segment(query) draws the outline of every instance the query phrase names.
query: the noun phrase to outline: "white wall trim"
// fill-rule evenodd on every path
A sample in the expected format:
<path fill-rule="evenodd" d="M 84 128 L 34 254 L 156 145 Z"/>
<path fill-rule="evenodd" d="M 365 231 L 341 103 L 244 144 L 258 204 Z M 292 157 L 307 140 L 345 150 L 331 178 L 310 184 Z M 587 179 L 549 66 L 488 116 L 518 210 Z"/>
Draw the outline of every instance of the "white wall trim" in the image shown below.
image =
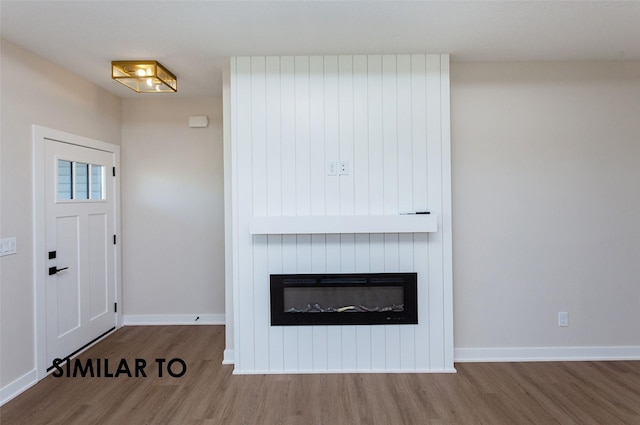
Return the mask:
<path fill-rule="evenodd" d="M 235 354 L 233 349 L 225 349 L 223 355 L 223 359 L 222 364 L 235 364 Z"/>
<path fill-rule="evenodd" d="M 129 315 L 125 314 L 123 318 L 124 326 L 158 325 L 225 325 L 225 314 L 171 314 L 167 315 L 163 314 L 139 315 Z M 200 319 L 196 320 L 197 316 Z"/>
<path fill-rule="evenodd" d="M 357 369 L 345 369 L 315 370 L 299 370 L 295 369 L 273 370 L 256 370 L 244 371 L 236 369 L 231 373 L 234 375 L 249 375 L 262 374 L 266 375 L 289 374 L 343 374 L 378 374 L 382 373 L 387 374 L 426 373 L 432 374 L 434 373 L 453 374 L 458 372 L 455 368 L 444 368 L 440 369 L 365 369 L 361 370 Z"/>
<path fill-rule="evenodd" d="M 455 348 L 454 362 L 522 362 L 555 361 L 602 361 L 625 360 L 640 360 L 640 346 L 595 346 L 579 347 L 513 347 L 491 348 Z"/>
<path fill-rule="evenodd" d="M 6 403 L 20 394 L 38 382 L 37 377 L 37 371 L 38 370 L 34 369 L 10 383 L 0 389 L 0 407 Z"/>
<path fill-rule="evenodd" d="M 234 282 L 236 278 L 237 269 L 235 265 L 238 259 L 234 255 L 234 219 L 233 206 L 237 203 L 233 202 L 232 181 L 234 175 L 232 171 L 233 166 L 232 159 L 232 153 L 233 149 L 231 135 L 231 70 L 230 64 L 224 69 L 223 76 L 223 147 L 224 169 L 224 218 L 225 262 L 225 348 L 223 364 L 235 364 L 235 358 L 234 350 L 235 344 L 234 319 Z"/>

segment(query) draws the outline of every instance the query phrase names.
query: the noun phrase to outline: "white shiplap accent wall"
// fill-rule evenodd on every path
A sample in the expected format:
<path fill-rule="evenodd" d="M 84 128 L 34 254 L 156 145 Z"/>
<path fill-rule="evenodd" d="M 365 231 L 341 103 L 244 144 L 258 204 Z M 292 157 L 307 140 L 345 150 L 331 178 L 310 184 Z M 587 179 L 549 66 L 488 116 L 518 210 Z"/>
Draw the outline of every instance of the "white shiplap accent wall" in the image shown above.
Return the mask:
<path fill-rule="evenodd" d="M 227 226 L 232 242 L 226 253 L 234 258 L 227 289 L 232 291 L 233 321 L 226 331 L 234 333 L 233 346 L 226 349 L 234 355 L 235 373 L 418 371 L 453 371 L 453 332 L 451 258 L 450 138 L 449 133 L 449 55 L 363 55 L 353 56 L 239 57 L 231 59 L 228 98 L 231 116 L 225 123 L 231 127 L 226 166 L 232 169 Z M 311 273 L 396 272 L 417 271 L 419 283 L 419 325 L 270 327 L 269 310 L 269 273 Z M 401 212 L 430 210 L 437 221 L 436 233 L 251 234 L 253 216 L 396 216 Z M 349 175 L 327 176 L 328 161 L 349 161 Z"/>

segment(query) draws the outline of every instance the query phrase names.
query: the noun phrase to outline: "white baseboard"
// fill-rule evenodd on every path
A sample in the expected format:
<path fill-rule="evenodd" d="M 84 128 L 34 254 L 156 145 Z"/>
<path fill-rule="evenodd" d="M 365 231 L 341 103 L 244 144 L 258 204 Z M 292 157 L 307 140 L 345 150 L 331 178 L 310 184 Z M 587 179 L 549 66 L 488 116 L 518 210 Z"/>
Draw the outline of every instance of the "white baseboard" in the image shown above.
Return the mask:
<path fill-rule="evenodd" d="M 125 314 L 123 317 L 123 326 L 129 326 L 152 325 L 225 325 L 225 314 L 180 314 L 166 315 L 162 314 L 156 315 L 129 315 Z"/>
<path fill-rule="evenodd" d="M 457 348 L 454 352 L 454 362 L 527 362 L 550 361 L 600 361 L 623 360 L 640 360 L 640 346 L 594 346 L 592 347 L 514 347 L 492 348 Z"/>
<path fill-rule="evenodd" d="M 258 374 L 262 375 L 297 374 L 409 374 L 413 373 L 436 374 L 454 374 L 458 372 L 455 368 L 445 368 L 441 369 L 414 369 L 410 370 L 404 369 L 374 369 L 370 370 L 358 369 L 337 369 L 315 370 L 235 370 L 231 373 L 234 375 L 253 375 Z"/>
<path fill-rule="evenodd" d="M 21 393 L 37 383 L 37 372 L 35 368 L 33 370 L 24 375 L 10 383 L 0 389 L 0 406 L 4 405 L 4 404 L 20 394 Z"/>
<path fill-rule="evenodd" d="M 234 350 L 230 349 L 225 349 L 224 351 L 222 364 L 235 364 Z"/>

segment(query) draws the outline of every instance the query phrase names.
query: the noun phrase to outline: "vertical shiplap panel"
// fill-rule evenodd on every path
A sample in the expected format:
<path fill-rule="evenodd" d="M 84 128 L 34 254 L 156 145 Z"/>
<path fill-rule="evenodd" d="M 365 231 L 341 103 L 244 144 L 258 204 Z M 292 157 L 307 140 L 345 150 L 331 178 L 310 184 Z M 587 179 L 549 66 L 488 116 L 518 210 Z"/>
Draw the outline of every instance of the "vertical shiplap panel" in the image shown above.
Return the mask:
<path fill-rule="evenodd" d="M 427 123 L 426 100 L 426 55 L 412 55 L 411 60 L 412 107 L 413 171 L 413 206 L 416 211 L 428 211 L 427 192 L 427 151 L 426 138 Z M 430 350 L 429 328 L 430 324 L 428 313 L 429 288 L 427 238 L 427 233 L 415 233 L 414 238 L 414 260 L 415 270 L 418 274 L 418 319 L 419 323 L 415 328 L 415 334 L 416 370 L 428 370 L 430 366 L 429 356 Z"/>
<path fill-rule="evenodd" d="M 353 57 L 353 88 L 354 150 L 351 170 L 354 181 L 354 215 L 369 215 L 369 151 L 368 90 L 367 57 L 363 55 Z M 371 326 L 363 325 L 356 328 L 356 370 L 371 370 Z M 369 249 L 370 239 L 369 234 L 356 234 L 355 239 L 355 271 L 365 273 L 370 271 L 370 253 Z"/>
<path fill-rule="evenodd" d="M 267 216 L 278 216 L 282 214 L 282 190 L 281 169 L 282 165 L 281 142 L 280 137 L 281 131 L 280 104 L 281 100 L 280 91 L 280 57 L 266 57 L 266 72 L 265 87 L 267 104 L 266 113 L 266 135 L 267 155 L 266 159 L 267 177 Z M 283 326 L 269 326 L 269 371 L 283 371 Z M 267 253 L 269 274 L 282 274 L 282 235 L 268 235 L 268 249 Z"/>
<path fill-rule="evenodd" d="M 442 240 L 443 262 L 443 287 L 444 353 L 445 368 L 452 370 L 454 366 L 453 314 L 452 235 L 451 152 L 450 113 L 450 74 L 449 55 L 441 55 L 441 71 L 440 75 L 441 87 L 441 102 L 440 106 L 441 114 L 441 138 L 442 160 L 441 184 L 442 192 Z"/>
<path fill-rule="evenodd" d="M 369 151 L 369 215 L 382 215 L 384 211 L 384 170 L 383 121 L 382 70 L 382 55 L 373 55 L 367 57 L 368 125 Z M 384 370 L 386 361 L 385 336 L 385 326 L 377 325 L 371 327 L 370 335 L 371 359 L 371 370 Z M 384 272 L 384 236 L 380 234 L 371 234 L 369 250 L 370 258 L 370 272 Z"/>
<path fill-rule="evenodd" d="M 368 56 L 368 125 L 369 147 L 369 213 L 372 215 L 382 215 L 384 212 L 384 194 L 383 190 L 384 180 L 384 161 L 383 138 L 383 130 L 382 126 L 383 118 L 382 109 L 383 105 L 382 92 L 382 57 L 378 55 Z"/>
<path fill-rule="evenodd" d="M 328 370 L 336 371 L 342 369 L 342 326 L 327 326 L 327 340 L 328 344 L 327 363 Z M 339 273 L 341 263 L 340 234 L 326 234 L 326 247 L 327 273 Z"/>
<path fill-rule="evenodd" d="M 411 104 L 412 126 L 412 148 L 413 170 L 413 206 L 416 211 L 428 211 L 427 196 L 427 137 L 426 132 L 427 128 L 426 93 L 426 55 L 412 55 L 411 60 L 411 79 L 412 91 Z"/>
<path fill-rule="evenodd" d="M 311 326 L 298 326 L 298 367 L 300 371 L 311 371 L 313 367 L 313 331 Z M 312 269 L 312 254 L 311 235 L 307 234 L 297 236 L 297 250 L 296 254 L 297 258 L 297 273 L 310 273 Z"/>
<path fill-rule="evenodd" d="M 341 326 L 342 366 L 342 370 L 355 370 L 357 366 L 356 357 L 356 325 Z M 356 260 L 355 255 L 355 234 L 341 234 L 340 249 L 341 273 L 354 273 Z"/>
<path fill-rule="evenodd" d="M 295 102 L 295 83 L 293 78 L 294 72 L 294 58 L 290 56 L 282 56 L 280 62 L 281 79 L 280 83 L 281 91 L 281 102 L 280 106 L 281 114 L 281 160 L 283 165 L 281 169 L 282 195 L 282 215 L 296 215 L 296 132 L 295 111 L 296 107 Z"/>
<path fill-rule="evenodd" d="M 281 85 L 281 101 L 280 105 L 281 115 L 281 160 L 283 165 L 281 169 L 282 195 L 282 215 L 296 215 L 296 171 L 295 167 L 296 161 L 295 130 L 295 105 L 294 58 L 290 56 L 284 56 L 280 58 Z M 284 370 L 298 370 L 298 336 L 297 327 L 287 326 L 283 328 L 283 358 Z M 297 273 L 297 247 L 295 235 L 282 235 L 282 273 Z"/>
<path fill-rule="evenodd" d="M 307 216 L 311 214 L 311 179 L 310 168 L 311 164 L 310 151 L 310 115 L 309 56 L 297 56 L 294 60 L 295 72 L 294 76 L 295 92 L 295 132 L 296 160 L 295 164 L 296 174 L 296 216 Z M 307 371 L 312 369 L 312 352 L 313 344 L 311 327 L 305 326 L 298 328 L 298 335 L 299 369 Z M 311 235 L 305 235 L 297 235 L 297 273 L 311 273 Z"/>
<path fill-rule="evenodd" d="M 310 168 L 311 164 L 310 155 L 310 119 L 309 64 L 309 57 L 305 56 L 296 56 L 295 61 L 294 87 L 295 95 L 295 163 L 291 164 L 295 169 L 296 205 L 296 215 L 301 216 L 306 216 L 310 215 L 311 204 L 310 177 Z"/>
<path fill-rule="evenodd" d="M 384 182 L 383 186 L 384 198 L 384 213 L 388 215 L 398 214 L 399 189 L 398 184 L 398 175 L 399 171 L 398 160 L 398 114 L 397 99 L 398 93 L 397 78 L 397 55 L 385 55 L 382 59 L 382 75 L 383 123 Z M 399 325 L 390 325 L 385 327 L 386 369 L 397 370 L 400 364 L 399 341 Z M 384 263 L 386 272 L 396 272 L 398 265 L 398 234 L 384 234 L 385 246 L 385 256 Z"/>
<path fill-rule="evenodd" d="M 324 61 L 325 138 L 325 161 L 338 161 L 340 152 L 339 139 L 340 135 L 339 86 L 338 56 L 325 56 Z M 342 370 L 342 331 L 340 326 L 327 326 L 327 335 L 328 350 L 327 357 L 327 369 L 332 370 Z M 325 209 L 327 215 L 340 215 L 340 189 L 339 176 L 326 176 Z M 339 273 L 341 269 L 340 234 L 326 234 L 326 265 L 328 273 Z"/>
<path fill-rule="evenodd" d="M 269 347 L 268 351 L 269 359 L 269 371 L 282 371 L 284 367 L 283 336 L 283 326 L 269 326 Z M 268 235 L 268 248 L 267 257 L 269 274 L 282 274 L 282 235 Z M 268 322 L 270 325 L 270 317 Z"/>
<path fill-rule="evenodd" d="M 387 370 L 400 370 L 400 325 L 387 325 L 385 328 L 385 339 L 386 361 L 385 366 Z M 384 261 L 384 267 L 386 272 L 397 272 L 399 268 L 399 234 L 385 234 Z"/>
<path fill-rule="evenodd" d="M 398 157 L 398 209 L 400 213 L 415 212 L 413 205 L 413 162 L 412 123 L 412 116 L 411 109 L 412 105 L 411 66 L 411 57 L 408 55 L 401 55 L 397 57 L 397 127 L 398 147 L 397 151 Z"/>
<path fill-rule="evenodd" d="M 441 101 L 440 62 L 440 55 L 428 55 L 426 63 L 427 112 L 427 160 L 428 178 L 427 187 L 429 207 L 431 211 L 436 213 L 439 221 L 437 229 L 442 230 L 442 196 L 441 175 L 442 171 L 441 132 L 441 116 L 440 105 Z M 442 342 L 444 338 L 443 277 L 442 231 L 428 234 L 429 294 L 429 306 L 430 368 L 435 369 L 444 369 L 444 348 Z"/>
<path fill-rule="evenodd" d="M 254 235 L 253 248 L 254 248 L 253 259 L 253 271 L 254 315 L 254 341 L 256 353 L 255 358 L 255 370 L 265 372 L 269 370 L 270 359 L 269 358 L 269 339 L 270 317 L 269 313 L 270 295 L 269 270 L 268 257 L 268 235 Z M 254 169 L 254 172 L 259 171 Z"/>
<path fill-rule="evenodd" d="M 357 367 L 357 362 L 356 355 L 357 357 L 356 336 L 356 326 L 352 325 L 347 326 L 342 326 L 342 331 L 341 335 L 342 339 L 342 370 L 347 371 L 355 371 Z"/>
<path fill-rule="evenodd" d="M 393 55 L 384 55 L 382 61 L 382 98 L 383 102 L 382 109 L 383 151 L 384 158 L 383 162 L 384 172 L 383 190 L 384 198 L 384 214 L 391 215 L 398 214 L 398 161 L 397 90 L 397 57 Z"/>
<path fill-rule="evenodd" d="M 371 325 L 363 325 L 356 328 L 356 369 L 361 370 L 371 370 Z M 366 234 L 357 234 L 355 237 L 355 271 L 365 273 L 370 272 L 370 235 Z"/>
<path fill-rule="evenodd" d="M 238 293 L 233 295 L 237 297 L 238 317 L 237 326 L 239 334 L 238 344 L 235 348 L 236 366 L 239 370 L 251 371 L 255 369 L 254 358 L 255 349 L 254 338 L 254 316 L 252 239 L 248 232 L 248 225 L 252 212 L 252 167 L 251 140 L 252 136 L 251 83 L 251 60 L 247 57 L 238 57 L 236 61 L 236 80 L 237 84 L 236 97 L 237 123 L 237 147 L 238 159 L 237 164 L 239 212 L 238 223 L 238 238 L 239 252 L 243 255 L 239 255 Z"/>
<path fill-rule="evenodd" d="M 329 349 L 334 349 L 328 345 L 328 326 L 313 326 L 313 370 L 318 372 L 327 371 L 328 369 L 328 355 Z"/>
<path fill-rule="evenodd" d="M 311 194 L 311 216 L 325 216 L 325 195 L 326 175 L 325 158 L 324 81 L 324 58 L 320 56 L 312 56 L 309 60 L 309 92 L 310 134 L 311 180 L 310 184 Z M 312 369 L 316 371 L 327 370 L 327 359 L 328 347 L 326 326 L 312 326 L 312 356 L 313 362 Z M 311 240 L 312 260 L 311 273 L 326 273 L 326 235 L 312 235 Z"/>
<path fill-rule="evenodd" d="M 311 197 L 310 201 L 311 215 L 316 216 L 321 216 L 325 215 L 325 190 L 326 178 L 325 141 L 325 113 L 324 90 L 324 58 L 321 56 L 313 56 L 309 58 L 309 126 L 310 130 L 309 141 L 310 167 L 310 183 Z"/>
<path fill-rule="evenodd" d="M 356 326 L 350 325 L 346 326 L 342 326 L 341 334 L 342 342 L 342 370 L 355 370 L 357 366 L 356 357 Z M 341 273 L 355 273 L 355 243 L 354 234 L 345 234 L 341 236 Z"/>
<path fill-rule="evenodd" d="M 413 325 L 404 325 L 400 327 L 400 369 L 405 370 L 415 370 L 416 366 L 416 331 L 420 327 Z M 403 233 L 399 235 L 399 265 L 398 270 L 401 272 L 412 272 L 416 271 L 414 263 L 414 236 L 410 233 Z"/>
<path fill-rule="evenodd" d="M 325 140 L 325 161 L 338 161 L 340 153 L 339 136 L 340 138 L 339 117 L 339 103 L 338 60 L 338 56 L 326 56 L 324 59 L 324 96 Z M 340 214 L 340 176 L 326 176 L 325 207 L 326 214 L 332 216 Z M 338 272 L 339 268 L 333 270 Z"/>
<path fill-rule="evenodd" d="M 328 368 L 328 350 L 329 346 L 327 338 L 327 326 L 312 326 L 312 369 L 315 371 L 326 371 Z M 311 273 L 326 273 L 326 257 L 325 253 L 326 247 L 326 235 L 311 235 L 311 255 L 312 259 L 311 268 Z M 312 183 L 312 191 L 314 186 Z"/>
<path fill-rule="evenodd" d="M 398 193 L 399 211 L 402 213 L 415 212 L 413 205 L 413 173 L 412 106 L 411 55 L 400 55 L 397 59 L 397 114 L 398 136 Z M 400 363 L 399 368 L 403 370 L 411 370 L 415 368 L 415 326 L 399 326 Z M 413 233 L 403 233 L 398 235 L 398 271 L 409 272 L 414 271 L 413 256 Z"/>
<path fill-rule="evenodd" d="M 431 323 L 429 307 L 429 293 L 430 287 L 428 267 L 427 240 L 427 233 L 416 234 L 414 240 L 414 253 L 418 282 L 418 324 L 415 328 L 415 342 L 416 362 L 415 366 L 417 370 L 429 370 L 431 366 L 430 356 L 431 348 L 431 340 L 430 335 Z"/>
<path fill-rule="evenodd" d="M 265 87 L 267 107 L 266 108 L 266 138 L 267 150 L 266 154 L 267 178 L 267 216 L 278 216 L 282 215 L 282 183 L 281 174 L 282 164 L 281 135 L 281 120 L 280 105 L 281 101 L 280 72 L 280 58 L 272 56 L 266 58 L 265 67 Z"/>
<path fill-rule="evenodd" d="M 373 325 L 371 328 L 371 370 L 376 371 L 382 371 L 386 369 L 386 332 L 385 334 L 386 325 Z M 385 257 L 384 234 L 370 234 L 370 269 L 372 273 L 380 273 L 384 272 L 385 262 Z"/>
<path fill-rule="evenodd" d="M 352 170 L 354 146 L 354 125 L 353 121 L 354 115 L 353 80 L 353 56 L 338 56 L 338 85 L 339 107 L 339 160 L 347 162 L 349 170 L 348 174 L 339 176 L 340 188 L 340 215 L 354 215 L 354 171 Z M 354 370 L 356 366 L 355 326 L 342 326 L 342 369 L 347 370 Z M 351 273 L 355 271 L 355 234 L 341 234 L 341 273 Z"/>
<path fill-rule="evenodd" d="M 283 352 L 283 369 L 286 371 L 295 371 L 299 370 L 298 350 L 298 327 L 294 326 L 283 326 L 283 342 L 282 346 Z M 282 272 L 285 274 L 291 274 L 296 273 L 297 250 L 296 235 L 282 235 Z"/>
<path fill-rule="evenodd" d="M 265 57 L 251 57 L 251 133 L 252 137 L 251 158 L 253 171 L 252 176 L 253 216 L 263 216 L 267 214 L 267 173 L 266 160 L 267 156 L 266 133 L 267 126 L 266 121 L 266 64 Z"/>
<path fill-rule="evenodd" d="M 339 161 L 345 161 L 349 166 L 348 174 L 339 176 L 340 188 L 340 215 L 354 215 L 354 173 L 352 169 L 354 148 L 354 121 L 353 72 L 353 60 L 352 56 L 339 56 L 338 63 L 339 121 Z"/>
<path fill-rule="evenodd" d="M 239 249 L 240 241 L 238 235 L 239 202 L 238 197 L 238 173 L 237 169 L 238 155 L 238 128 L 237 123 L 238 119 L 237 102 L 237 71 L 236 67 L 237 59 L 233 56 L 230 60 L 228 96 L 229 100 L 229 110 L 230 116 L 224 117 L 224 124 L 228 125 L 230 120 L 230 129 L 225 129 L 224 134 L 230 130 L 231 135 L 229 140 L 224 140 L 225 172 L 225 190 L 231 190 L 230 205 L 225 204 L 225 227 L 229 227 L 225 233 L 225 267 L 231 266 L 231 270 L 225 269 L 225 314 L 226 318 L 225 331 L 227 345 L 225 349 L 225 360 L 239 364 L 238 358 L 239 336 L 238 326 L 239 318 L 238 297 L 233 295 L 239 293 Z M 225 203 L 230 202 L 225 192 Z M 230 209 L 230 216 L 226 215 Z M 231 331 L 233 335 L 229 337 Z"/>
<path fill-rule="evenodd" d="M 369 215 L 369 209 L 369 121 L 368 117 L 369 109 L 368 104 L 369 100 L 367 66 L 367 56 L 355 56 L 353 60 L 353 159 L 351 163 L 351 172 L 353 176 L 354 186 L 354 211 L 355 215 Z"/>
<path fill-rule="evenodd" d="M 252 170 L 253 216 L 264 216 L 267 212 L 267 174 L 266 159 L 267 155 L 266 136 L 266 91 L 265 78 L 266 66 L 264 57 L 251 57 L 251 84 Z M 267 235 L 255 235 L 253 242 L 253 282 L 254 304 L 254 341 L 256 353 L 261 353 L 255 356 L 255 369 L 259 371 L 267 371 L 269 367 L 268 349 L 269 313 L 269 281 L 268 276 Z"/>

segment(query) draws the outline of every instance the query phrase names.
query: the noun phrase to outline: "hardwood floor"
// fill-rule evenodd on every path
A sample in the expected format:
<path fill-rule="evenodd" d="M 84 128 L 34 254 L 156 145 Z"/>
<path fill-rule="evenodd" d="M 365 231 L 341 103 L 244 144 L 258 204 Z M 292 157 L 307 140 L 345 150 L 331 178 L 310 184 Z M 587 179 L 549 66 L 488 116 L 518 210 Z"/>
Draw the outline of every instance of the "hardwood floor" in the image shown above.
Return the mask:
<path fill-rule="evenodd" d="M 335 374 L 313 375 L 232 375 L 232 367 L 221 364 L 225 329 L 221 326 L 168 326 L 164 327 L 125 327 L 79 356 L 83 361 L 109 358 L 110 373 L 114 373 L 121 359 L 125 359 L 133 376 L 136 358 L 146 360 L 145 377 L 127 377 L 123 369 L 118 377 L 48 377 L 0 408 L 0 423 L 4 425 L 25 424 L 110 424 L 127 425 L 150 424 L 207 425 L 415 425 L 476 424 L 509 425 L 523 424 L 640 425 L 640 362 L 467 363 L 457 364 L 458 374 Z M 187 370 L 183 377 L 173 378 L 167 374 L 165 365 L 163 377 L 158 377 L 156 358 L 179 358 L 185 361 Z M 172 370 L 176 374 L 180 372 L 179 364 L 175 363 Z"/>

